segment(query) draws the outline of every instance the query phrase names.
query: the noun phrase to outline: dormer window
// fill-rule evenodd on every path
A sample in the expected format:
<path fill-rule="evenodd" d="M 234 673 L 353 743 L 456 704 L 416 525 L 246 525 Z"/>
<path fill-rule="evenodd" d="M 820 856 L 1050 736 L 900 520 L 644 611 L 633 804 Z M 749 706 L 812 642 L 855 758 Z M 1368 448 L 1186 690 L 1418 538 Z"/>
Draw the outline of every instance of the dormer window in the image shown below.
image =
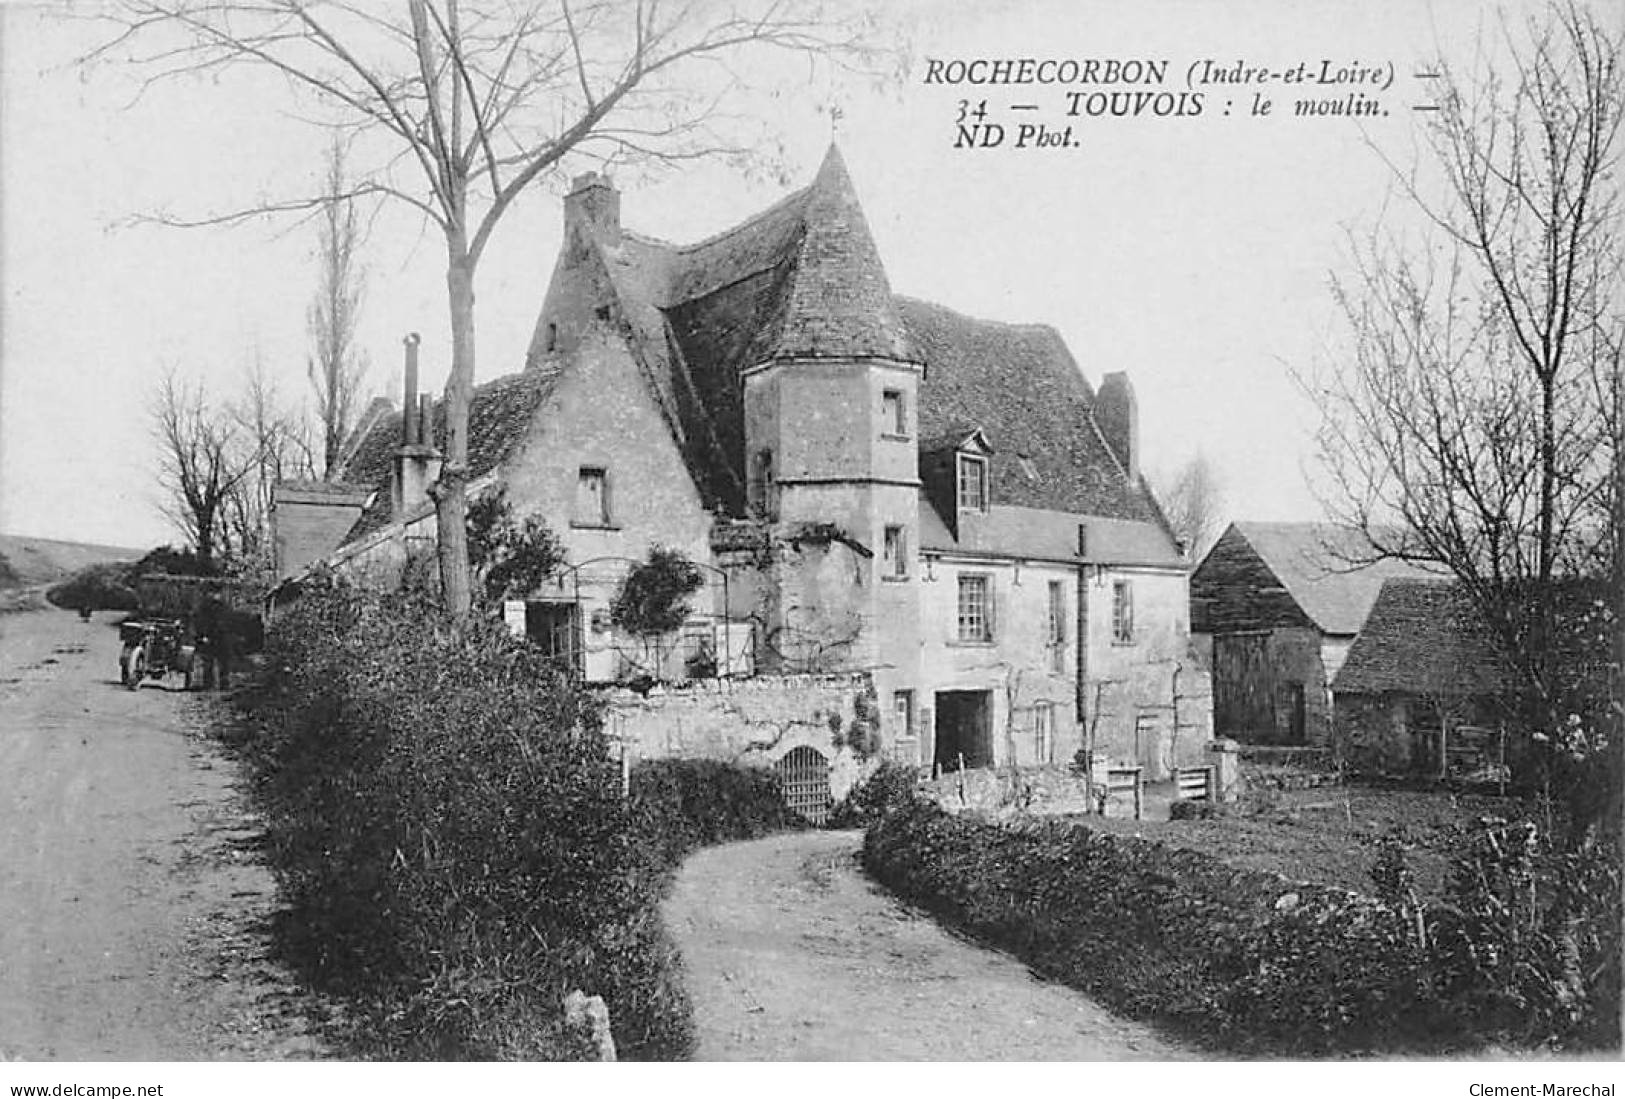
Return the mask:
<path fill-rule="evenodd" d="M 958 505 L 960 510 L 984 512 L 988 509 L 989 494 L 987 462 L 985 458 L 961 453 L 958 457 Z"/>

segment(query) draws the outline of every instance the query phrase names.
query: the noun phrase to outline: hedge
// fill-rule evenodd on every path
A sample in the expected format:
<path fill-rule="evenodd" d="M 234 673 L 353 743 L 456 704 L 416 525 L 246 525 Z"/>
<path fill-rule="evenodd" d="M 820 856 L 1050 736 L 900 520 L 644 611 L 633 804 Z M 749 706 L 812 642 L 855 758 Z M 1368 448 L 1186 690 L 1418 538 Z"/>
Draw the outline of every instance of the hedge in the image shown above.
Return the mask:
<path fill-rule="evenodd" d="M 682 1058 L 692 1049 L 692 1027 L 671 944 L 660 922 L 659 903 L 677 861 L 696 844 L 755 835 L 785 825 L 783 802 L 769 780 L 716 765 L 672 762 L 638 767 L 626 799 L 591 700 L 555 672 L 544 654 L 482 620 L 455 629 L 426 604 L 335 587 L 311 589 L 270 630 L 267 679 L 239 697 L 250 719 L 237 740 L 267 824 L 267 850 L 287 907 L 276 926 L 281 949 L 313 985 L 346 1001 L 356 1028 L 347 1038 L 359 1054 L 392 1058 L 567 1058 L 588 1052 L 562 1020 L 562 998 L 574 988 L 604 997 L 622 1058 Z"/>
<path fill-rule="evenodd" d="M 1041 974 L 1083 990 L 1125 1014 L 1163 1025 L 1219 1052 L 1246 1055 L 1338 1055 L 1452 1052 L 1497 1042 L 1576 1048 L 1618 1042 L 1618 860 L 1593 860 L 1598 886 L 1579 941 L 1587 964 L 1600 962 L 1582 1005 L 1542 1005 L 1533 991 L 1557 982 L 1525 980 L 1521 994 L 1501 1001 L 1521 1003 L 1525 1013 L 1487 1011 L 1484 997 L 1498 985 L 1463 971 L 1451 959 L 1509 953 L 1482 949 L 1499 930 L 1465 926 L 1473 889 L 1463 889 L 1450 905 L 1422 912 L 1344 891 L 1292 883 L 1272 874 L 1230 867 L 1198 852 L 1095 831 L 1074 821 L 1056 820 L 1000 825 L 914 801 L 885 817 L 865 834 L 864 864 L 879 881 L 946 922 L 1016 954 Z M 1525 976 L 1563 951 L 1549 949 L 1519 959 Z M 1568 918 L 1548 904 L 1530 923 L 1550 927 Z"/>

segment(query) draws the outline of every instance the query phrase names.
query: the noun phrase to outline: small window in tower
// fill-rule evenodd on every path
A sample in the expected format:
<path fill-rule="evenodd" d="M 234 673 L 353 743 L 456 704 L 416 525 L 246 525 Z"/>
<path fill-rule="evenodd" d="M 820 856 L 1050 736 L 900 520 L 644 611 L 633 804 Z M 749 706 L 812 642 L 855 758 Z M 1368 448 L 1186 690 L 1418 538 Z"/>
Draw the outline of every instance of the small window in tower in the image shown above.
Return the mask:
<path fill-rule="evenodd" d="M 903 392 L 899 390 L 884 390 L 882 398 L 882 434 L 889 436 L 906 438 L 908 434 L 907 425 L 907 412 Z"/>
<path fill-rule="evenodd" d="M 584 467 L 579 468 L 573 524 L 577 526 L 606 527 L 610 525 L 610 513 L 607 471 L 600 467 Z"/>
<path fill-rule="evenodd" d="M 754 474 L 750 483 L 750 506 L 753 513 L 762 518 L 773 518 L 775 511 L 775 477 L 773 452 L 769 448 L 758 451 L 756 457 Z"/>
<path fill-rule="evenodd" d="M 549 322 L 546 327 L 546 349 L 549 353 L 557 350 L 558 342 L 558 328 L 557 324 L 553 322 Z"/>
<path fill-rule="evenodd" d="M 883 576 L 890 579 L 904 579 L 908 576 L 907 561 L 907 539 L 905 527 L 900 526 L 886 526 L 884 532 L 883 555 Z"/>
<path fill-rule="evenodd" d="M 986 511 L 988 507 L 988 489 L 987 462 L 983 457 L 961 454 L 958 459 L 958 500 L 960 510 Z"/>

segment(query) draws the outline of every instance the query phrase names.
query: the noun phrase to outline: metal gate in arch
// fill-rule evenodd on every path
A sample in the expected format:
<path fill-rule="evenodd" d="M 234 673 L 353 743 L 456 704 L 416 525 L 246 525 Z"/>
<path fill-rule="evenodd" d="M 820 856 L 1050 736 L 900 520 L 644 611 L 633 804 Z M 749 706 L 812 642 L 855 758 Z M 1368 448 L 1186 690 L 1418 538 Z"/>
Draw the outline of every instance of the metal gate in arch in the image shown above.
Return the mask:
<path fill-rule="evenodd" d="M 827 822 L 832 801 L 829 778 L 829 765 L 826 757 L 811 746 L 798 746 L 782 757 L 775 767 L 785 801 L 788 807 L 814 824 L 822 825 Z"/>

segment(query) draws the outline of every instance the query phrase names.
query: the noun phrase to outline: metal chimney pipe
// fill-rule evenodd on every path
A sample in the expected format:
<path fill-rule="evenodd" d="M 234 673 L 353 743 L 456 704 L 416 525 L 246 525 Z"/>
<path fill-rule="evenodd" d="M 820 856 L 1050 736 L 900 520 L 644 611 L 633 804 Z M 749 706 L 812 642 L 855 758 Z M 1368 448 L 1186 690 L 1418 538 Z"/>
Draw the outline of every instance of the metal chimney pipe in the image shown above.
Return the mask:
<path fill-rule="evenodd" d="M 410 446 L 420 441 L 421 432 L 417 417 L 418 395 L 418 348 L 421 341 L 418 333 L 412 332 L 403 339 L 405 350 L 405 368 L 403 402 L 402 444 Z"/>

